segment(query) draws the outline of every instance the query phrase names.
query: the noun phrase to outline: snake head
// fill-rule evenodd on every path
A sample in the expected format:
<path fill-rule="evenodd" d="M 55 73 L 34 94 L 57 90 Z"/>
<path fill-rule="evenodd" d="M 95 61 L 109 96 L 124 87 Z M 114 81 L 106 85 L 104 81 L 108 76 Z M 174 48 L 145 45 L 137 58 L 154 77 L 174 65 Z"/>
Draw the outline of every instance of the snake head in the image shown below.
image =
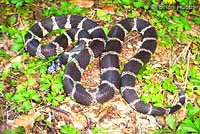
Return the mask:
<path fill-rule="evenodd" d="M 68 63 L 69 55 L 65 53 L 63 53 L 60 55 L 59 56 L 56 60 L 54 60 L 50 66 L 48 68 L 48 73 L 53 73 L 59 70 L 60 70 L 61 66 L 67 64 Z"/>

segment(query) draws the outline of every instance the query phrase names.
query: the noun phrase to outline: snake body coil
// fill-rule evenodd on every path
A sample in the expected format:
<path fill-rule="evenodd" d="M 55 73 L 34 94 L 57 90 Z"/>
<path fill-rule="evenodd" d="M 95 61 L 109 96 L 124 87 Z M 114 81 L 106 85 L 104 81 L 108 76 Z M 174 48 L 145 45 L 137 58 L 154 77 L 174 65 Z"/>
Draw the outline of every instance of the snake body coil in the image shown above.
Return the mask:
<path fill-rule="evenodd" d="M 156 48 L 156 42 L 157 36 L 155 28 L 151 26 L 148 22 L 142 19 L 125 19 L 117 23 L 110 31 L 107 38 L 102 28 L 96 23 L 89 19 L 80 16 L 70 15 L 65 16 L 57 16 L 45 19 L 33 25 L 32 27 L 25 36 L 25 49 L 33 56 L 44 58 L 54 55 L 58 55 L 58 59 L 54 61 L 47 71 L 52 72 L 58 70 L 61 64 L 67 64 L 63 78 L 63 85 L 65 92 L 73 98 L 77 102 L 84 105 L 89 105 L 97 103 L 102 103 L 107 101 L 113 97 L 116 90 L 120 89 L 121 95 L 132 108 L 141 113 L 153 115 L 162 115 L 175 112 L 185 103 L 185 97 L 184 93 L 175 79 L 175 83 L 179 89 L 179 97 L 180 95 L 179 103 L 172 107 L 166 108 L 155 107 L 150 104 L 144 104 L 139 98 L 134 88 L 135 84 L 136 76 L 141 67 L 148 62 L 151 56 L 154 52 Z M 125 36 L 132 31 L 136 31 L 141 34 L 142 38 L 139 51 L 125 64 L 122 72 L 120 75 L 119 66 L 119 58 L 118 56 L 121 51 Z M 94 90 L 89 90 L 82 86 L 80 82 L 82 73 L 95 57 L 100 57 L 101 80 L 100 83 Z M 52 30 L 61 29 L 68 29 L 68 30 L 56 38 L 50 43 L 47 45 L 41 45 L 40 40 Z M 78 40 L 77 45 L 69 52 L 64 51 L 73 40 Z"/>

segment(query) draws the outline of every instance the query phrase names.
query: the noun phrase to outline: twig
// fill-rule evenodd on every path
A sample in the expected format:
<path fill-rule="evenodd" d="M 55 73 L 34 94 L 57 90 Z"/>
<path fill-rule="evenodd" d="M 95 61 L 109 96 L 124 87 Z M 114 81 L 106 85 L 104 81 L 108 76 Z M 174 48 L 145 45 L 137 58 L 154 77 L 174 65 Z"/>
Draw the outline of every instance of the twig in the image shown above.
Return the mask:
<path fill-rule="evenodd" d="M 187 64 L 186 69 L 185 76 L 184 85 L 184 89 L 186 89 L 186 85 L 189 71 L 189 64 L 191 52 L 190 53 L 190 46 L 192 43 L 188 45 L 189 47 L 187 47 L 187 52 L 188 52 L 185 57 Z M 186 59 L 186 58 L 187 58 L 188 59 Z"/>
<path fill-rule="evenodd" d="M 61 113 L 63 113 L 67 115 L 70 115 L 70 113 L 65 111 L 61 109 L 50 105 L 46 105 L 46 107 L 47 107 Z"/>
<path fill-rule="evenodd" d="M 178 62 L 176 61 L 180 61 L 178 60 L 182 57 L 186 57 L 187 53 L 188 48 L 189 50 L 190 44 L 188 44 L 184 49 L 178 56 L 177 59 L 175 56 L 174 63 L 174 64 Z M 183 55 L 184 55 L 185 56 L 183 56 Z M 185 59 L 186 58 L 184 58 L 184 59 Z"/>

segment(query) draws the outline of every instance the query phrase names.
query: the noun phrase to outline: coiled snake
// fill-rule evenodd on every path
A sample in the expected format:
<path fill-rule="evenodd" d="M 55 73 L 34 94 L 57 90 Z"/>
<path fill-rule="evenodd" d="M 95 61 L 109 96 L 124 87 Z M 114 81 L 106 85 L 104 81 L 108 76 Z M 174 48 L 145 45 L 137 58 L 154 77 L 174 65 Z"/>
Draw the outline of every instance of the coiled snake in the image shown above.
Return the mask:
<path fill-rule="evenodd" d="M 62 64 L 67 64 L 63 78 L 63 85 L 65 92 L 77 102 L 84 105 L 89 105 L 97 103 L 103 103 L 109 100 L 114 96 L 115 90 L 119 89 L 122 96 L 131 107 L 137 111 L 145 114 L 156 115 L 162 115 L 175 112 L 185 103 L 185 95 L 175 78 L 174 80 L 179 90 L 179 102 L 174 106 L 167 108 L 155 107 L 150 104 L 143 103 L 138 96 L 134 88 L 135 84 L 136 76 L 141 67 L 148 62 L 151 56 L 154 52 L 156 48 L 156 42 L 157 36 L 155 28 L 148 22 L 142 19 L 136 18 L 137 19 L 128 18 L 121 21 L 116 24 L 112 28 L 108 34 L 107 38 L 103 30 L 96 22 L 84 17 L 73 15 L 64 15 L 62 16 L 54 16 L 42 20 L 33 25 L 25 36 L 25 48 L 29 53 L 31 55 L 41 58 L 45 58 L 54 55 L 58 55 L 58 57 L 48 69 L 49 72 L 53 72 L 59 69 Z M 119 71 L 119 58 L 118 56 L 121 51 L 126 34 L 132 31 L 136 31 L 141 34 L 142 38 L 139 51 L 125 64 L 122 72 Z M 100 67 L 101 77 L 100 85 L 97 86 L 95 90 L 89 90 L 82 86 L 80 82 L 81 76 L 86 67 L 95 57 L 100 57 Z M 41 45 L 40 40 L 51 31 L 58 29 L 68 29 L 66 32 L 55 38 L 52 42 L 47 45 Z M 78 41 L 77 45 L 69 52 L 64 51 L 73 40 Z"/>

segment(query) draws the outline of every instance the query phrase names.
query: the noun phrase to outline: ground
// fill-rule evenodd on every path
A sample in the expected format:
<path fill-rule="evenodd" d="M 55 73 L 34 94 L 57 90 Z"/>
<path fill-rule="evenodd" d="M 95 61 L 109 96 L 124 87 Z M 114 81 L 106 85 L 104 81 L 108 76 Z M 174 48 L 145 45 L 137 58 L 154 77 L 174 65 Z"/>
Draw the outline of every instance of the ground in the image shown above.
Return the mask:
<path fill-rule="evenodd" d="M 200 22 L 198 5 L 199 1 L 191 3 L 192 9 L 178 9 L 177 6 L 188 7 L 188 3 L 179 2 L 167 0 L 162 2 L 158 1 L 148 1 L 114 0 L 97 1 L 89 0 L 85 1 L 81 0 L 70 0 L 76 4 L 72 4 L 63 0 L 60 2 L 52 0 L 45 1 L 19 0 L 7 0 L 0 3 L 0 11 L 3 15 L 0 19 L 0 93 L 0 133 L 27 133 L 40 134 L 51 133 L 74 134 L 78 133 L 87 134 L 136 134 L 159 133 L 200 133 L 200 52 L 200 35 Z M 136 83 L 136 88 L 137 92 L 146 103 L 150 102 L 157 106 L 170 106 L 174 104 L 178 101 L 178 93 L 176 88 L 173 83 L 173 75 L 175 73 L 181 86 L 185 91 L 187 96 L 186 105 L 174 114 L 166 116 L 157 117 L 141 114 L 130 108 L 128 104 L 124 101 L 119 92 L 116 92 L 114 97 L 109 101 L 105 103 L 91 106 L 85 106 L 78 104 L 64 94 L 61 80 L 63 73 L 65 67 L 53 74 L 48 74 L 46 70 L 55 57 L 43 60 L 32 57 L 24 51 L 24 36 L 29 28 L 34 22 L 46 17 L 61 14 L 76 14 L 85 16 L 95 21 L 104 28 L 106 34 L 112 26 L 117 22 L 128 17 L 139 17 L 149 21 L 153 25 L 155 26 L 158 33 L 157 48 L 150 61 L 139 73 Z M 141 40 L 141 36 L 135 32 L 131 32 L 125 39 L 123 50 L 119 56 L 121 69 L 123 66 L 138 50 L 137 43 Z M 96 58 L 88 67 L 84 72 L 81 82 L 85 87 L 93 88 L 100 83 L 99 58 Z M 58 31 L 47 36 L 43 41 L 44 44 L 50 41 L 62 31 Z M 163 5 L 161 10 L 158 4 Z M 170 9 L 175 7 L 177 9 Z"/>

